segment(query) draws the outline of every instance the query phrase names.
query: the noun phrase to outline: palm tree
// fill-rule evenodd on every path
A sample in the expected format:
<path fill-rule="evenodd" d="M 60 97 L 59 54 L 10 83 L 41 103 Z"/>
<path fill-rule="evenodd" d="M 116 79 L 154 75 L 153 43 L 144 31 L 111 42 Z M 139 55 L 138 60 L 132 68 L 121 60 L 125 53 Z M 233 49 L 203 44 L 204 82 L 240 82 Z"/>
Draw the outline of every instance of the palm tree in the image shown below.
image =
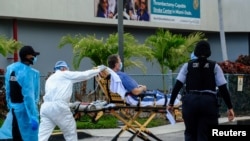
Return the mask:
<path fill-rule="evenodd" d="M 108 38 L 105 41 L 103 38 L 99 39 L 96 38 L 95 35 L 90 35 L 84 36 L 80 35 L 80 34 L 73 37 L 69 35 L 62 37 L 61 41 L 58 47 L 61 48 L 68 44 L 70 44 L 73 49 L 73 65 L 74 69 L 78 69 L 81 62 L 84 58 L 88 58 L 91 59 L 93 66 L 97 66 L 102 64 L 107 65 L 107 59 L 109 55 L 118 53 L 118 35 L 117 33 L 115 34 L 110 34 Z M 138 58 L 144 58 L 149 61 L 153 59 L 153 56 L 152 56 L 150 47 L 147 46 L 143 44 L 139 44 L 135 38 L 134 37 L 134 36 L 128 33 L 124 33 L 124 66 L 127 70 L 133 67 L 137 67 L 140 68 L 145 73 L 146 69 L 143 64 Z"/>
<path fill-rule="evenodd" d="M 162 29 L 158 29 L 155 35 L 153 35 L 149 36 L 146 40 L 146 45 L 150 46 L 152 49 L 152 53 L 155 59 L 156 59 L 160 66 L 160 70 L 162 74 L 166 74 L 169 70 L 175 71 L 180 65 L 189 60 L 189 55 L 193 50 L 194 48 L 194 44 L 204 38 L 204 34 L 200 32 L 196 32 L 191 34 L 186 37 L 180 34 L 172 34 L 170 31 Z M 165 79 L 164 75 L 162 75 L 163 85 L 164 92 L 166 92 Z"/>
<path fill-rule="evenodd" d="M 16 41 L 12 39 L 8 39 L 6 36 L 2 35 L 0 35 L 0 54 L 4 56 L 5 57 L 7 57 L 8 54 L 13 54 L 15 51 L 20 49 L 22 45 L 21 42 Z"/>
<path fill-rule="evenodd" d="M 74 69 L 78 69 L 81 62 L 84 58 L 89 58 L 92 62 L 93 66 L 97 66 L 103 64 L 107 66 L 107 59 L 109 55 L 114 54 L 118 54 L 118 34 L 110 34 L 108 38 L 105 41 L 103 38 L 99 39 L 96 38 L 95 35 L 91 35 L 83 36 L 79 34 L 73 37 L 74 36 L 69 35 L 62 37 L 61 41 L 58 47 L 61 48 L 70 43 L 73 50 L 73 65 Z M 132 67 L 139 67 L 143 72 L 147 71 L 143 64 L 138 58 L 144 57 L 147 60 L 152 60 L 153 58 L 152 54 L 151 53 L 151 49 L 147 46 L 138 43 L 132 35 L 128 33 L 124 33 L 124 68 L 128 69 Z M 86 88 L 87 83 L 83 82 L 82 88 Z M 83 93 L 87 92 L 83 89 Z M 95 88 L 95 84 L 94 82 L 94 86 Z M 98 91 L 97 94 L 99 93 Z"/>
<path fill-rule="evenodd" d="M 6 36 L 2 35 L 0 35 L 0 53 L 3 57 L 7 57 L 8 54 L 12 54 L 17 50 L 19 50 L 22 45 L 21 42 L 16 41 L 12 39 L 8 39 Z M 4 69 L 1 69 L 0 67 L 0 75 L 3 75 L 4 73 Z"/>
<path fill-rule="evenodd" d="M 151 48 L 147 46 L 144 44 L 139 44 L 137 40 L 134 37 L 134 36 L 128 33 L 125 33 L 123 37 L 124 37 L 124 49 L 123 53 L 124 59 L 124 66 L 125 70 L 132 69 L 130 68 L 136 67 L 140 68 L 145 74 L 146 70 L 146 69 L 143 63 L 140 59 L 144 58 L 148 61 L 152 61 L 153 60 L 153 56 L 151 52 Z M 114 48 L 113 53 L 118 53 L 118 34 L 111 34 L 107 40 L 106 45 L 111 46 Z"/>

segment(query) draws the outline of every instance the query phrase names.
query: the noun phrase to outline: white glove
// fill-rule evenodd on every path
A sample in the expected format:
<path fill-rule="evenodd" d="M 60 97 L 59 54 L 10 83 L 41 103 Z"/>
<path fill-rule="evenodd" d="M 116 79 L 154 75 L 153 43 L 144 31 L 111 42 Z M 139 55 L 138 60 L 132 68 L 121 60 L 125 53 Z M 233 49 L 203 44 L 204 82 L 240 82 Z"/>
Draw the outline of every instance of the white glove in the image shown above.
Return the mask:
<path fill-rule="evenodd" d="M 105 65 L 104 65 L 97 66 L 97 70 L 98 68 L 100 72 L 106 69 L 107 67 Z"/>

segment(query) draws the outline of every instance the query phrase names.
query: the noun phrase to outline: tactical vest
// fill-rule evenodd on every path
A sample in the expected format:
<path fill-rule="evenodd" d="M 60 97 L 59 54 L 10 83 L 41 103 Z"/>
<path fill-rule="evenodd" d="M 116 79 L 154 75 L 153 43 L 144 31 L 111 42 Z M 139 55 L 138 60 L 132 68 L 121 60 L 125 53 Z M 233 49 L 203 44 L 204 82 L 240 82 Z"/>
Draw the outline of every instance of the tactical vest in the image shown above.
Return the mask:
<path fill-rule="evenodd" d="M 200 65 L 197 59 L 196 60 L 192 60 L 189 62 L 188 63 L 188 71 L 186 79 L 186 88 L 187 92 L 191 90 L 210 90 L 214 91 L 216 90 L 216 86 L 214 70 L 216 62 L 208 60 L 207 61 L 204 66 L 203 68 L 199 68 L 199 64 Z"/>
<path fill-rule="evenodd" d="M 21 91 L 22 89 L 20 85 L 19 84 L 16 79 L 15 72 L 13 71 L 10 76 L 9 82 L 10 86 L 10 98 L 12 103 L 22 103 L 23 101 L 23 96 Z"/>

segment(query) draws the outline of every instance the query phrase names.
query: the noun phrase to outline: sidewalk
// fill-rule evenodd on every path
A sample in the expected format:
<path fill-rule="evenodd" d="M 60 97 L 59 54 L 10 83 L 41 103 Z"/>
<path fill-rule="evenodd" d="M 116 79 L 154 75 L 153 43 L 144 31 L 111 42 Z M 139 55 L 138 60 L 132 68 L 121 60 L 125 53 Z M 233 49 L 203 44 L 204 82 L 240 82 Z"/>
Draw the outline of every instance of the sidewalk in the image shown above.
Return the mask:
<path fill-rule="evenodd" d="M 160 126 L 152 128 L 149 128 L 149 130 L 161 139 L 169 141 L 184 141 L 184 133 L 185 127 L 183 122 L 179 122 L 173 125 L 169 124 L 168 125 Z M 86 129 L 78 130 L 78 141 L 94 141 L 98 140 L 105 141 L 109 141 L 119 132 L 121 128 L 117 128 L 113 129 Z M 240 117 L 236 117 L 233 122 L 228 122 L 227 118 L 223 117 L 224 118 L 219 118 L 219 123 L 222 124 L 227 124 L 236 125 L 238 121 L 249 120 L 250 120 L 250 116 L 244 116 Z M 131 133 L 130 133 L 126 131 L 119 137 L 118 141 L 126 141 L 131 137 Z M 61 134 L 60 136 L 50 140 L 48 141 L 65 141 L 62 136 Z M 142 141 L 141 139 L 137 138 L 136 137 L 134 141 Z"/>
<path fill-rule="evenodd" d="M 167 125 L 161 126 L 150 128 L 148 129 L 153 133 L 157 134 L 155 135 L 161 134 L 174 133 L 172 132 L 184 131 L 185 127 L 183 122 L 179 122 L 173 125 L 169 124 Z M 88 129 L 78 130 L 84 132 L 93 136 L 99 136 L 103 137 L 108 136 L 113 136 L 120 131 L 120 128 L 117 128 L 113 129 Z M 219 123 L 222 124 L 234 124 L 236 125 L 238 120 L 241 120 L 250 119 L 250 116 L 245 116 L 241 117 L 236 117 L 233 121 L 229 123 L 227 117 L 219 118 Z M 131 136 L 131 133 L 125 132 L 120 136 L 123 137 L 127 137 Z"/>

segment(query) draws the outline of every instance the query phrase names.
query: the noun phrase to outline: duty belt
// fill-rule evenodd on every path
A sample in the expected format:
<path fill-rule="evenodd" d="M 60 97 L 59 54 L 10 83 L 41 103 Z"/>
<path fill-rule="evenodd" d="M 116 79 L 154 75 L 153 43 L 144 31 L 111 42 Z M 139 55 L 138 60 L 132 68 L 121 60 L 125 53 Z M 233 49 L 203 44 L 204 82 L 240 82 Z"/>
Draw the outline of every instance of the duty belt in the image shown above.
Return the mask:
<path fill-rule="evenodd" d="M 217 96 L 215 94 L 208 92 L 202 92 L 194 91 L 190 91 L 186 94 L 195 95 L 206 95 Z"/>

